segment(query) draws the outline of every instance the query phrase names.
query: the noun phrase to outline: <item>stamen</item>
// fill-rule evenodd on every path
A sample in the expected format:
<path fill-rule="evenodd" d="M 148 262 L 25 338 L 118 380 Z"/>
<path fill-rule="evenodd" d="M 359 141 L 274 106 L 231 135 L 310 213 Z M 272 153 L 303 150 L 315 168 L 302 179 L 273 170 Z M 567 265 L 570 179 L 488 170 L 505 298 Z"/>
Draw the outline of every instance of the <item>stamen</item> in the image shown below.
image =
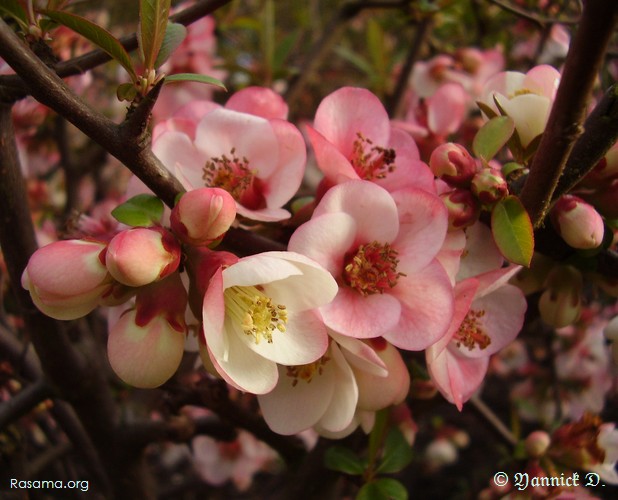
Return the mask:
<path fill-rule="evenodd" d="M 396 154 L 395 150 L 391 148 L 386 148 L 379 146 L 375 146 L 370 139 L 366 138 L 359 132 L 357 132 L 357 140 L 354 141 L 352 155 L 350 160 L 359 177 L 365 180 L 383 179 L 389 173 L 394 171 L 396 167 L 395 163 Z"/>
<path fill-rule="evenodd" d="M 355 253 L 346 255 L 343 276 L 344 282 L 364 296 L 378 293 L 382 294 L 386 289 L 395 287 L 399 278 L 406 275 L 397 271 L 398 255 L 397 251 L 391 247 L 389 243 L 382 244 L 375 241 L 371 243 L 360 245 Z"/>
<path fill-rule="evenodd" d="M 490 345 L 491 341 L 490 337 L 484 332 L 482 325 L 479 321 L 485 314 L 485 310 L 475 311 L 477 310 L 470 309 L 460 326 L 454 338 L 455 338 L 457 347 L 462 345 L 472 351 L 477 346 L 482 350 L 486 348 Z"/>
<path fill-rule="evenodd" d="M 303 380 L 307 383 L 311 383 L 311 382 L 315 374 L 322 375 L 325 364 L 331 359 L 325 355 L 315 362 L 303 365 L 291 366 L 286 366 L 286 375 L 294 379 L 291 386 L 296 387 L 300 379 Z"/>
<path fill-rule="evenodd" d="M 235 154 L 235 148 L 232 148 L 229 159 L 226 155 L 211 158 L 206 164 L 203 169 L 203 179 L 207 187 L 218 187 L 224 189 L 229 192 L 236 201 L 239 201 L 242 196 L 252 185 L 255 175 L 249 168 L 249 163 L 248 159 L 244 157 L 240 160 Z"/>
<path fill-rule="evenodd" d="M 272 334 L 277 330 L 282 333 L 286 331 L 286 324 L 288 319 L 286 307 L 281 304 L 276 304 L 260 290 L 256 287 L 250 286 L 233 286 L 224 291 L 226 313 L 240 325 L 244 333 L 253 337 L 257 345 L 264 338 L 269 343 L 273 342 Z"/>

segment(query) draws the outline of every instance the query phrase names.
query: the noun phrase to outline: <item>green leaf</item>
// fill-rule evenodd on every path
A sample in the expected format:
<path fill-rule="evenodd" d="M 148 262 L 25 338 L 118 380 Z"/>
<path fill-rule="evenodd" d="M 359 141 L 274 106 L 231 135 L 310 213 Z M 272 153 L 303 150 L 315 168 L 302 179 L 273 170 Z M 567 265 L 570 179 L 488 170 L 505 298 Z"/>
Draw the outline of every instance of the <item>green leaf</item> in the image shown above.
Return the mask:
<path fill-rule="evenodd" d="M 171 55 L 182 43 L 186 37 L 187 33 L 187 28 L 181 24 L 168 22 L 163 41 L 156 59 L 154 63 L 154 68 L 157 69 L 164 64 Z"/>
<path fill-rule="evenodd" d="M 133 83 L 128 82 L 119 85 L 116 90 L 116 94 L 119 101 L 133 101 L 137 95 L 137 89 Z"/>
<path fill-rule="evenodd" d="M 406 489 L 402 483 L 392 478 L 381 478 L 364 485 L 359 491 L 356 497 L 356 500 L 408 500 L 408 494 Z"/>
<path fill-rule="evenodd" d="M 154 69 L 154 65 L 164 40 L 168 21 L 171 0 L 140 0 L 140 20 L 138 41 L 144 58 L 144 65 L 147 70 Z"/>
<path fill-rule="evenodd" d="M 498 116 L 496 112 L 488 105 L 483 102 L 479 101 L 477 101 L 477 105 L 482 112 L 490 119 L 494 118 L 494 117 Z"/>
<path fill-rule="evenodd" d="M 359 457 L 351 450 L 342 446 L 337 446 L 330 447 L 326 452 L 324 458 L 325 466 L 329 469 L 352 475 L 359 475 L 363 474 L 366 468 L 365 461 Z"/>
<path fill-rule="evenodd" d="M 491 217 L 491 228 L 494 239 L 499 249 L 503 256 L 512 262 L 528 267 L 530 263 L 534 249 L 534 236 L 532 223 L 524 207 L 516 196 L 511 195 L 506 197 L 495 205 Z"/>
<path fill-rule="evenodd" d="M 483 159 L 487 162 L 493 158 L 498 152 L 509 140 L 515 129 L 515 125 L 513 119 L 507 116 L 503 116 L 493 118 L 486 122 L 480 130 L 476 134 L 473 141 L 473 150 L 476 156 Z"/>
<path fill-rule="evenodd" d="M 412 449 L 398 427 L 392 427 L 389 432 L 386 439 L 382 461 L 375 472 L 388 474 L 398 472 L 405 468 L 412 460 Z"/>
<path fill-rule="evenodd" d="M 186 81 L 190 81 L 213 85 L 222 88 L 223 90 L 227 90 L 224 84 L 219 80 L 209 76 L 191 73 L 179 73 L 172 75 L 166 76 L 164 83 L 166 84 L 170 83 Z"/>
<path fill-rule="evenodd" d="M 0 15 L 7 15 L 15 19 L 19 24 L 23 28 L 27 29 L 28 25 L 28 20 L 26 12 L 17 0 L 3 0 L 0 4 Z"/>
<path fill-rule="evenodd" d="M 285 62 L 289 54 L 292 49 L 297 43 L 299 39 L 301 34 L 299 30 L 291 33 L 284 37 L 282 41 L 278 43 L 275 49 L 273 65 L 274 71 L 276 72 L 282 69 L 290 69 L 285 67 Z"/>
<path fill-rule="evenodd" d="M 382 445 L 387 428 L 389 412 L 387 408 L 380 410 L 376 413 L 374 425 L 369 436 L 369 443 L 368 452 L 370 457 L 376 457 L 379 449 Z"/>
<path fill-rule="evenodd" d="M 507 178 L 513 173 L 517 171 L 525 169 L 525 166 L 519 163 L 515 162 L 508 162 L 503 165 L 501 171 L 503 175 Z"/>
<path fill-rule="evenodd" d="M 134 82 L 138 79 L 129 55 L 120 42 L 113 35 L 103 28 L 80 16 L 65 12 L 53 11 L 44 11 L 44 14 L 54 21 L 71 29 L 84 37 L 103 50 L 124 67 L 131 77 Z"/>
<path fill-rule="evenodd" d="M 147 227 L 152 226 L 160 222 L 164 209 L 163 202 L 155 196 L 147 194 L 141 194 L 133 197 L 117 207 L 111 212 L 113 217 L 120 222 L 130 226 L 136 226 Z"/>
<path fill-rule="evenodd" d="M 335 52 L 341 57 L 349 62 L 355 66 L 360 70 L 367 75 L 371 76 L 373 72 L 372 66 L 365 58 L 346 47 L 340 46 L 335 48 Z"/>
<path fill-rule="evenodd" d="M 532 140 L 525 149 L 523 153 L 523 160 L 526 161 L 530 159 L 536 152 L 539 146 L 543 136 L 543 132 L 532 139 Z"/>

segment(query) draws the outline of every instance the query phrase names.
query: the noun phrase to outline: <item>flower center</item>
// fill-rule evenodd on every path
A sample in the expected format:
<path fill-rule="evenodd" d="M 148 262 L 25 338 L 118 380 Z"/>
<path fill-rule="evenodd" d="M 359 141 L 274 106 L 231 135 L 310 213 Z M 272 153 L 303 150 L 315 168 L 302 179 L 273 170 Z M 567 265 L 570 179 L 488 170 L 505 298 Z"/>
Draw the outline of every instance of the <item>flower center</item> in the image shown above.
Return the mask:
<path fill-rule="evenodd" d="M 207 187 L 219 187 L 229 192 L 236 201 L 239 201 L 244 194 L 251 186 L 253 182 L 255 174 L 248 167 L 249 162 L 247 158 L 239 159 L 235 154 L 235 148 L 232 148 L 230 154 L 231 158 L 225 155 L 211 158 L 206 164 L 203 169 L 203 179 Z"/>
<path fill-rule="evenodd" d="M 479 320 L 485 315 L 485 311 L 483 310 L 478 311 L 470 309 L 467 314 L 454 337 L 456 341 L 457 347 L 463 346 L 472 351 L 477 344 L 481 350 L 486 348 L 490 345 L 491 341 L 490 337 L 485 332 Z"/>
<path fill-rule="evenodd" d="M 272 335 L 274 331 L 286 332 L 287 314 L 286 307 L 280 304 L 276 304 L 260 290 L 253 286 L 233 286 L 224 291 L 226 314 L 238 323 L 245 334 L 253 337 L 257 345 L 263 338 L 269 343 L 273 342 Z"/>
<path fill-rule="evenodd" d="M 393 288 L 397 284 L 399 277 L 406 275 L 397 271 L 398 255 L 397 251 L 391 247 L 389 243 L 382 244 L 375 241 L 371 243 L 360 245 L 355 253 L 345 255 L 343 277 L 345 283 L 355 289 L 363 296 L 380 293 L 389 288 Z"/>
<path fill-rule="evenodd" d="M 304 365 L 290 366 L 286 366 L 286 376 L 293 378 L 292 386 L 295 388 L 300 379 L 310 384 L 315 374 L 322 375 L 325 364 L 331 359 L 325 355 L 323 357 L 314 362 Z"/>
<path fill-rule="evenodd" d="M 395 163 L 396 154 L 393 148 L 387 149 L 379 146 L 375 146 L 371 140 L 365 137 L 359 132 L 357 132 L 357 138 L 354 142 L 352 155 L 350 161 L 360 178 L 366 180 L 383 179 L 389 173 L 394 171 L 396 167 Z"/>

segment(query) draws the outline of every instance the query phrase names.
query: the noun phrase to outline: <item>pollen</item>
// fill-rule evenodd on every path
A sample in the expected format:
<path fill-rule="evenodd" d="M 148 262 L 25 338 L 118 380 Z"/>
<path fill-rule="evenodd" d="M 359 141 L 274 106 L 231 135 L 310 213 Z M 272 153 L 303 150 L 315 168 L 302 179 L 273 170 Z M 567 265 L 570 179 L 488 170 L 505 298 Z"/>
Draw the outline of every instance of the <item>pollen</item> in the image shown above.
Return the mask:
<path fill-rule="evenodd" d="M 226 315 L 233 319 L 246 335 L 253 337 L 257 345 L 264 339 L 268 343 L 273 343 L 273 332 L 285 332 L 288 319 L 286 307 L 281 304 L 276 304 L 260 290 L 253 286 L 234 286 L 225 290 L 224 294 L 225 300 Z"/>
<path fill-rule="evenodd" d="M 316 375 L 322 375 L 325 365 L 331 359 L 326 355 L 316 361 L 308 364 L 293 366 L 286 366 L 286 376 L 293 378 L 292 386 L 296 387 L 300 380 L 310 383 Z"/>
<path fill-rule="evenodd" d="M 373 180 L 386 178 L 387 174 L 393 172 L 396 167 L 395 163 L 396 153 L 392 148 L 386 148 L 374 145 L 370 139 L 366 138 L 359 132 L 357 132 L 357 138 L 353 144 L 353 151 L 350 160 L 355 170 L 361 179 L 372 181 Z"/>
<path fill-rule="evenodd" d="M 476 345 L 482 350 L 486 348 L 490 345 L 491 341 L 490 337 L 486 334 L 480 321 L 480 320 L 485 314 L 484 310 L 477 311 L 477 310 L 470 309 L 461 324 L 455 336 L 457 347 L 463 346 L 472 351 Z"/>
<path fill-rule="evenodd" d="M 207 187 L 216 187 L 221 188 L 229 192 L 236 201 L 239 201 L 242 196 L 251 186 L 254 180 L 255 173 L 249 169 L 249 162 L 247 158 L 237 158 L 234 147 L 230 153 L 230 158 L 226 155 L 211 158 L 204 167 L 202 177 Z"/>
<path fill-rule="evenodd" d="M 354 253 L 347 254 L 344 261 L 343 281 L 364 296 L 378 293 L 382 294 L 385 290 L 395 287 L 400 277 L 405 276 L 405 274 L 397 271 L 397 266 L 399 262 L 397 258 L 398 252 L 388 243 L 375 242 L 360 245 Z"/>

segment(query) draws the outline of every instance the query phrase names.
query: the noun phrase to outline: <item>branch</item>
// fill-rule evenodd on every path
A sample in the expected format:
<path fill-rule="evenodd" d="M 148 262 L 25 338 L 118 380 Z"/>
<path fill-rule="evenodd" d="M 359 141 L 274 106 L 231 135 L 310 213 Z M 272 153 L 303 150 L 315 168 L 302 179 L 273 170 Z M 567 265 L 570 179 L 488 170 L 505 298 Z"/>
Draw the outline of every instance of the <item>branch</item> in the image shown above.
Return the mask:
<path fill-rule="evenodd" d="M 559 23 L 562 24 L 577 24 L 581 20 L 573 18 L 556 18 L 541 16 L 530 12 L 524 9 L 503 1 L 501 0 L 487 0 L 491 3 L 498 6 L 504 10 L 512 13 L 522 18 L 537 24 L 540 28 L 544 28 L 548 25 Z"/>
<path fill-rule="evenodd" d="M 510 430 L 509 430 L 497 416 L 477 395 L 473 395 L 469 401 L 477 412 L 491 425 L 510 446 L 514 446 L 517 444 L 517 440 Z"/>
<path fill-rule="evenodd" d="M 593 86 L 614 28 L 618 20 L 618 2 L 607 2 L 603 0 L 589 0 L 585 4 L 579 27 L 569 50 L 557 94 L 541 142 L 532 162 L 529 175 L 521 194 L 521 198 L 536 228 L 541 225 L 547 213 L 552 196 L 567 159 L 576 141 L 583 131 L 582 125 Z"/>
<path fill-rule="evenodd" d="M 53 395 L 52 389 L 43 377 L 32 384 L 27 386 L 20 392 L 13 396 L 7 401 L 0 403 L 0 429 L 1 429 L 28 413 L 39 404 Z"/>

